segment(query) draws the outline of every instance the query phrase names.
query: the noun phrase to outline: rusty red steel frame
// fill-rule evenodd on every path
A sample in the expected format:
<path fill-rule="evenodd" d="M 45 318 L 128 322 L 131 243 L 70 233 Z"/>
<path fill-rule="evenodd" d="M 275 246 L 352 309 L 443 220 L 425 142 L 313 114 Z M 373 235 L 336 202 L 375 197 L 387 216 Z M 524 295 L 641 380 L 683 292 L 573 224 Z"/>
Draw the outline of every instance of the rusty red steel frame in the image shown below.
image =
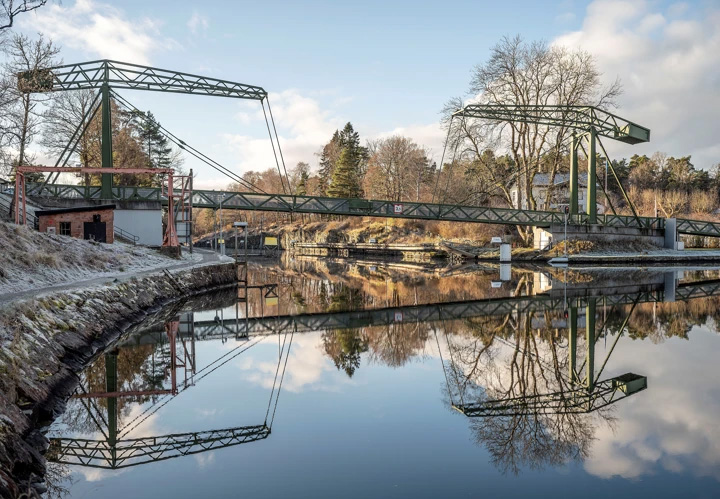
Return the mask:
<path fill-rule="evenodd" d="M 168 220 L 162 246 L 179 247 L 179 242 L 175 225 L 174 208 L 174 198 L 179 196 L 182 207 L 186 197 L 191 197 L 191 181 L 186 179 L 187 176 L 179 176 L 182 180 L 181 194 L 177 196 L 173 191 L 175 176 L 175 170 L 168 168 L 110 168 L 70 167 L 28 166 L 19 166 L 16 171 L 15 186 L 15 223 L 25 225 L 27 221 L 26 190 L 25 173 L 46 173 L 61 172 L 95 174 L 144 174 L 167 175 Z"/>

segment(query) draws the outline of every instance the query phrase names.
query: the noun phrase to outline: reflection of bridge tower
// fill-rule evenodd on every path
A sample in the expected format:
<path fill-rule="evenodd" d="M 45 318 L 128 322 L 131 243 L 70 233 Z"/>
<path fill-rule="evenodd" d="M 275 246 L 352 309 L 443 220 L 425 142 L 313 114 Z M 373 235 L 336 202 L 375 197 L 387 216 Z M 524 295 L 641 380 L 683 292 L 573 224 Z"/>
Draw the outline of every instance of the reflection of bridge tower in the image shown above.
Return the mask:
<path fill-rule="evenodd" d="M 107 415 L 106 423 L 107 432 L 96 422 L 105 435 L 110 459 L 117 460 L 117 446 L 119 431 L 119 414 L 118 399 L 134 397 L 164 395 L 177 395 L 178 389 L 177 369 L 183 369 L 184 376 L 183 387 L 192 385 L 192 377 L 195 371 L 195 341 L 193 335 L 187 340 L 178 336 L 181 322 L 187 326 L 188 321 L 186 313 L 183 321 L 180 316 L 166 323 L 165 327 L 168 343 L 160 347 L 168 349 L 169 357 L 164 368 L 165 378 L 170 377 L 170 389 L 160 389 L 119 391 L 118 361 L 119 349 L 114 349 L 104 354 L 105 368 L 105 392 L 87 392 L 81 386 L 81 392 L 74 394 L 71 398 L 84 399 L 106 399 Z M 86 405 L 86 409 L 90 409 L 91 405 Z M 192 316 L 190 316 L 190 324 L 192 324 Z M 95 404 L 95 410 L 100 410 Z M 100 420 L 104 419 L 101 415 Z"/>
<path fill-rule="evenodd" d="M 595 349 L 598 337 L 596 329 L 597 298 L 590 297 L 583 300 L 572 300 L 566 314 L 568 322 L 568 357 L 569 369 L 567 381 L 567 389 L 548 393 L 498 399 L 487 399 L 476 402 L 465 403 L 463 396 L 463 390 L 458 383 L 460 401 L 455 402 L 453 398 L 453 392 L 448 385 L 452 407 L 469 417 L 508 416 L 531 414 L 551 414 L 590 413 L 647 388 L 647 377 L 629 373 L 604 380 L 600 380 L 603 371 L 628 322 L 637 302 L 633 303 L 608 352 L 599 371 L 595 374 Z M 581 365 L 577 366 L 578 320 L 578 303 L 584 304 L 585 312 L 585 358 Z M 441 355 L 441 361 L 445 370 L 444 362 Z M 584 368 L 585 374 L 581 374 Z"/>
<path fill-rule="evenodd" d="M 263 424 L 134 438 L 129 437 L 133 430 L 167 403 L 154 402 L 123 428 L 119 428 L 117 399 L 125 396 L 149 394 L 176 395 L 195 384 L 186 384 L 178 391 L 176 378 L 171 375 L 172 388 L 168 390 L 155 390 L 118 392 L 118 349 L 105 354 L 105 393 L 88 393 L 81 388 L 83 392 L 72 397 L 80 399 L 92 420 L 103 435 L 103 439 L 69 438 L 51 438 L 46 456 L 49 461 L 67 464 L 109 469 L 119 469 L 261 440 L 267 438 L 271 433 L 293 338 L 291 333 L 286 335 L 278 356 L 278 361 Z M 169 370 L 182 368 L 195 374 L 194 344 L 190 342 L 190 349 L 177 332 L 182 332 L 183 320 L 174 320 L 165 325 L 170 341 L 172 355 Z M 243 344 L 235 348 L 236 352 L 229 357 L 225 354 L 198 371 L 198 382 L 257 343 L 257 341 L 249 345 Z M 96 405 L 85 401 L 93 398 L 107 398 L 107 419 Z M 178 354 L 178 347 L 184 351 Z"/>

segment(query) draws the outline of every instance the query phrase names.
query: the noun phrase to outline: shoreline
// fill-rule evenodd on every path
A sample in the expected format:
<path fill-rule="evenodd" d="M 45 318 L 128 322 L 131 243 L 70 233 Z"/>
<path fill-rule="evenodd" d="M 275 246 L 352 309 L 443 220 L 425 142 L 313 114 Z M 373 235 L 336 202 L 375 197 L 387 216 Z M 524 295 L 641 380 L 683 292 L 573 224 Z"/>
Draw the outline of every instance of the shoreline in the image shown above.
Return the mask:
<path fill-rule="evenodd" d="M 49 443 L 41 430 L 61 412 L 65 402 L 75 388 L 78 372 L 119 338 L 138 324 L 172 304 L 235 285 L 236 272 L 234 263 L 213 262 L 171 272 L 159 271 L 100 286 L 80 287 L 63 292 L 47 294 L 31 299 L 14 301 L 6 305 L 0 325 L 0 337 L 3 347 L 0 357 L 0 434 L 0 497 L 13 497 L 30 492 L 42 493 L 44 489 L 45 460 L 43 455 Z"/>

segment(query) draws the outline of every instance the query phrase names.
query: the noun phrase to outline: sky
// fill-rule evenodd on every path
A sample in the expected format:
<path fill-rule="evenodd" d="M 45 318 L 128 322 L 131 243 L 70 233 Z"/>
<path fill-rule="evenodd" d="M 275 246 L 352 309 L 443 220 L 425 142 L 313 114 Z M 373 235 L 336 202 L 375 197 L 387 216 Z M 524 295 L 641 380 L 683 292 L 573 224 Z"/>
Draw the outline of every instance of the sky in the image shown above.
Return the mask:
<path fill-rule="evenodd" d="M 653 130 L 649 145 L 608 144 L 613 159 L 662 151 L 672 155 L 692 155 L 694 165 L 705 169 L 720 161 L 720 140 L 716 137 L 720 122 L 720 0 L 677 2 L 656 0 L 532 1 L 378 1 L 348 2 L 326 1 L 151 1 L 50 0 L 49 5 L 18 19 L 17 30 L 32 35 L 43 33 L 62 47 L 62 60 L 71 63 L 106 58 L 214 77 L 263 87 L 269 92 L 287 168 L 302 160 L 317 168 L 317 152 L 338 128 L 351 121 L 363 141 L 402 133 L 428 149 L 439 162 L 444 136 L 439 123 L 442 105 L 454 96 L 469 100 L 468 88 L 473 67 L 486 61 L 493 45 L 506 35 L 582 48 L 595 55 L 605 83 L 619 78 L 625 88 L 616 113 Z M 234 99 L 125 90 L 119 93 L 140 109 L 152 111 L 161 124 L 188 143 L 237 173 L 275 167 L 259 103 Z M 189 157 L 184 165 L 196 173 L 195 188 L 214 188 L 226 186 L 228 178 Z"/>

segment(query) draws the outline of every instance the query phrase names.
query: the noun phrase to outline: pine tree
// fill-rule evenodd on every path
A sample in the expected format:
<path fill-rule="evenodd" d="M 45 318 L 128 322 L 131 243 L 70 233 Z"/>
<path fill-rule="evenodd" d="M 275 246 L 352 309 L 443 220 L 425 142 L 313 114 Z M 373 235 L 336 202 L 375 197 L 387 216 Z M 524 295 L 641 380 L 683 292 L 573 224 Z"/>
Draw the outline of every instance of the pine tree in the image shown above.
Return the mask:
<path fill-rule="evenodd" d="M 318 173 L 319 183 L 318 188 L 321 195 L 326 195 L 341 149 L 340 138 L 339 131 L 336 130 L 331 139 L 323 148 L 320 158 L 320 168 Z"/>
<path fill-rule="evenodd" d="M 333 172 L 332 178 L 329 186 L 327 190 L 327 195 L 331 197 L 344 198 L 356 197 L 360 189 L 357 184 L 357 180 L 351 160 L 352 156 L 351 149 L 344 148 L 341 153 Z"/>
<path fill-rule="evenodd" d="M 169 145 L 167 137 L 162 133 L 160 125 L 155 119 L 152 113 L 149 111 L 139 120 L 138 129 L 138 137 L 148 158 L 148 166 L 152 168 L 169 168 L 173 166 L 172 147 Z"/>
<path fill-rule="evenodd" d="M 296 190 L 295 194 L 301 196 L 307 195 L 307 183 L 310 177 L 307 171 L 303 170 L 300 175 L 300 178 Z"/>
<path fill-rule="evenodd" d="M 339 134 L 339 139 L 342 150 L 348 150 L 348 161 L 350 170 L 353 177 L 352 184 L 354 185 L 354 189 L 350 197 L 363 197 L 362 187 L 362 181 L 366 172 L 369 155 L 367 148 L 360 145 L 359 133 L 355 131 L 351 123 L 349 121 Z"/>

